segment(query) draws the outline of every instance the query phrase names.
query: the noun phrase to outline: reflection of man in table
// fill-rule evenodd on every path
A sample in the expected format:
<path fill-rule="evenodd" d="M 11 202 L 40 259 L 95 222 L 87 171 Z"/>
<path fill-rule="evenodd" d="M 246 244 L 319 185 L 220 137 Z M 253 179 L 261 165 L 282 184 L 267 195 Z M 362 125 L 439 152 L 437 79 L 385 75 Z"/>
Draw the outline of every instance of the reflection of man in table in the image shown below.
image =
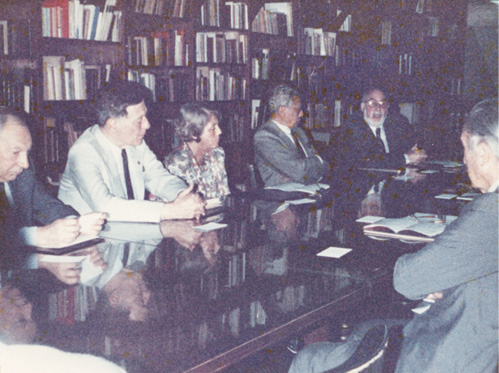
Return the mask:
<path fill-rule="evenodd" d="M 396 263 L 394 275 L 394 288 L 411 300 L 430 298 L 435 301 L 425 313 L 414 316 L 413 320 L 405 327 L 402 351 L 397 366 L 397 372 L 475 372 L 496 371 L 498 362 L 498 197 L 499 175 L 499 145 L 498 100 L 481 101 L 473 108 L 464 126 L 461 138 L 464 149 L 464 159 L 472 185 L 484 193 L 465 207 L 457 220 L 448 226 L 443 234 L 418 252 L 402 256 Z"/>
<path fill-rule="evenodd" d="M 265 186 L 274 186 L 292 182 L 307 184 L 315 183 L 325 176 L 329 168 L 327 164 L 318 156 L 316 151 L 308 142 L 306 135 L 298 126 L 303 113 L 301 106 L 301 100 L 297 91 L 287 86 L 281 85 L 275 88 L 269 101 L 269 107 L 271 115 L 271 119 L 257 130 L 254 137 L 255 161 Z"/>
<path fill-rule="evenodd" d="M 377 168 L 390 169 L 396 169 L 411 164 L 421 163 L 426 157 L 425 152 L 417 148 L 414 131 L 406 118 L 392 109 L 389 112 L 390 104 L 384 92 L 378 86 L 369 86 L 364 90 L 360 107 L 362 111 L 351 116 L 342 127 L 337 146 L 333 149 L 335 158 L 341 167 Z"/>

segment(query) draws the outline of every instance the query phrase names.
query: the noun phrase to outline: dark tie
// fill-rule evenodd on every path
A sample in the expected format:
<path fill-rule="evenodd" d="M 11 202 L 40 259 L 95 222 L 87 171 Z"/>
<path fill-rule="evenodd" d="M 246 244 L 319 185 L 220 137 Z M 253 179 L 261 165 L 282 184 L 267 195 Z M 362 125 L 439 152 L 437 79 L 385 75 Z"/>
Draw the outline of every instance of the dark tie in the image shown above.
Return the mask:
<path fill-rule="evenodd" d="M 387 152 L 386 151 L 384 143 L 382 139 L 381 138 L 381 130 L 378 126 L 378 128 L 376 128 L 376 138 L 378 142 L 378 145 L 383 154 Z"/>
<path fill-rule="evenodd" d="M 8 219 L 12 211 L 13 210 L 7 197 L 5 189 L 5 185 L 4 183 L 0 183 L 0 224 L 4 225 Z"/>
<path fill-rule="evenodd" d="M 298 136 L 296 132 L 294 131 L 292 131 L 292 136 L 293 138 L 299 154 L 300 154 L 300 158 L 307 158 L 307 156 L 298 138 Z"/>
<path fill-rule="evenodd" d="M 134 199 L 133 189 L 132 186 L 129 169 L 128 165 L 128 161 L 127 154 L 125 149 L 122 149 L 122 154 L 124 173 L 128 199 Z"/>
<path fill-rule="evenodd" d="M 123 256 L 122 258 L 123 268 L 125 268 L 127 267 L 130 251 L 130 243 L 128 242 L 124 244 Z"/>

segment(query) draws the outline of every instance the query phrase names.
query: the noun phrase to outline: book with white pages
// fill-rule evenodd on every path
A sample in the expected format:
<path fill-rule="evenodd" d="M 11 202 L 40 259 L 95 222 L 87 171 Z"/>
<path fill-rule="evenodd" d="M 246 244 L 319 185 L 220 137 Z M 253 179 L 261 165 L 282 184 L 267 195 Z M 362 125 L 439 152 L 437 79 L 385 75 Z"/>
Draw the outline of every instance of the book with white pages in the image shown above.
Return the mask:
<path fill-rule="evenodd" d="M 435 237 L 442 233 L 448 225 L 458 217 L 447 215 L 444 223 L 437 215 L 421 213 L 416 214 L 402 218 L 393 218 L 383 219 L 377 222 L 363 226 L 364 233 L 369 236 L 385 238 L 397 238 L 402 240 L 413 241 L 429 242 L 433 241 Z"/>
<path fill-rule="evenodd" d="M 311 194 L 314 194 L 318 192 L 322 189 L 329 189 L 329 185 L 322 183 L 316 183 L 307 185 L 299 183 L 287 183 L 276 186 L 268 187 L 264 189 L 269 189 L 278 190 L 286 192 L 303 192 Z"/>

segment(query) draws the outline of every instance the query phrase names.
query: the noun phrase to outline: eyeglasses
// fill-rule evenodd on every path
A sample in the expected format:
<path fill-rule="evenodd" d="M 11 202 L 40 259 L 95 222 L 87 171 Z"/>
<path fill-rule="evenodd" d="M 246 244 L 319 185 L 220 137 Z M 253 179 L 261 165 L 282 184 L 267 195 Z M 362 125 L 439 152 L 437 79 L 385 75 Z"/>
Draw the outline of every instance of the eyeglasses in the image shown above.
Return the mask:
<path fill-rule="evenodd" d="M 379 107 L 382 109 L 388 109 L 390 105 L 390 103 L 389 102 L 384 100 L 380 101 L 374 100 L 376 99 L 371 99 L 367 101 L 363 101 L 371 108 L 374 108 Z"/>

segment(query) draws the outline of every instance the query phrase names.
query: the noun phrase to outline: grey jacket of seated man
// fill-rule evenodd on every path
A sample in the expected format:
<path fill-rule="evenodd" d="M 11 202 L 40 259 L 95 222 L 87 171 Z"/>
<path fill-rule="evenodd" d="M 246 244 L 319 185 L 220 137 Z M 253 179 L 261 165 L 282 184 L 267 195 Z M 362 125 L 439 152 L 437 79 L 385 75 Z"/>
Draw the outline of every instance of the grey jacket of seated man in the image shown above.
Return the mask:
<path fill-rule="evenodd" d="M 308 157 L 303 158 L 300 154 L 296 146 L 288 136 L 281 130 L 277 126 L 274 121 L 270 120 L 257 130 L 254 136 L 255 162 L 266 187 L 279 185 L 292 182 L 307 184 L 318 182 L 328 173 L 329 166 L 318 157 L 316 151 L 310 144 L 303 130 L 297 128 L 294 130 Z"/>

